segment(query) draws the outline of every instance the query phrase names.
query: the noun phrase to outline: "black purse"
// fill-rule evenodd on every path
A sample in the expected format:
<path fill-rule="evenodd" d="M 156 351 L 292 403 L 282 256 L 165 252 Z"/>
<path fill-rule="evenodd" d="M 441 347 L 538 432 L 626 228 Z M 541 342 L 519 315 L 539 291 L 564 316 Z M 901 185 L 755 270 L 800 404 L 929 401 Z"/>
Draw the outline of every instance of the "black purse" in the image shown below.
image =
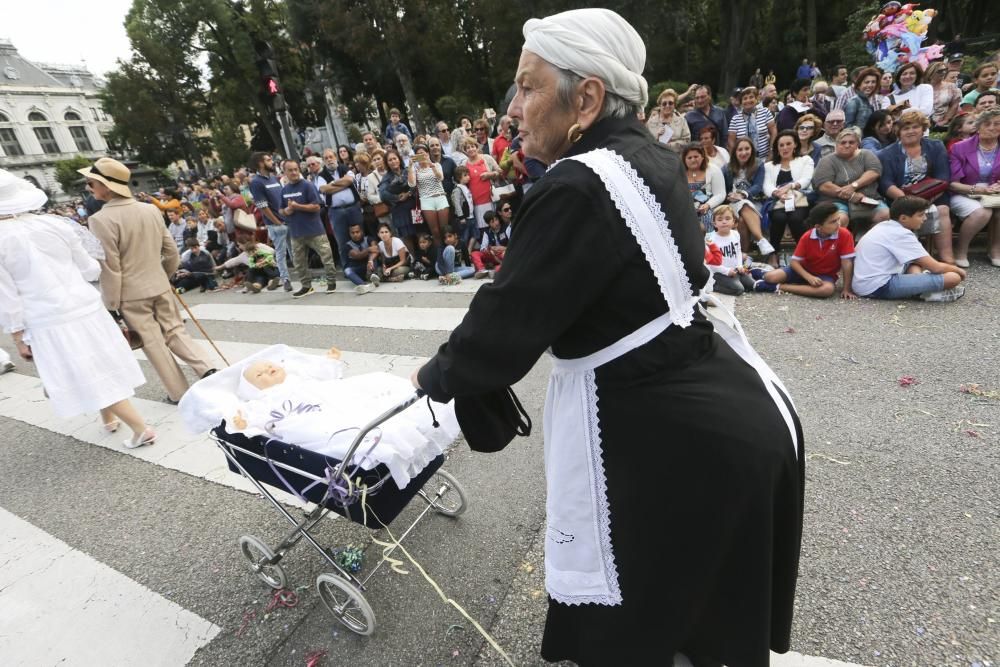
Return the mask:
<path fill-rule="evenodd" d="M 488 453 L 501 451 L 517 436 L 527 436 L 531 434 L 532 422 L 516 395 L 510 387 L 488 393 L 455 398 L 455 414 L 466 440 L 473 451 Z"/>

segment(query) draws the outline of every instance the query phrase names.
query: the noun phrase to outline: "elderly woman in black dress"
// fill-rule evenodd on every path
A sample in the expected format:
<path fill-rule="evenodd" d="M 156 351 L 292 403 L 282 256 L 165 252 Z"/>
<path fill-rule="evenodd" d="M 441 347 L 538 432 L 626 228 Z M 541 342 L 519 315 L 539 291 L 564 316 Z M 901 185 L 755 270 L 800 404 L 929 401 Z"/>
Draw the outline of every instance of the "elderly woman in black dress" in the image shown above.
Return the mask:
<path fill-rule="evenodd" d="M 518 121 L 525 154 L 553 166 L 528 193 L 517 215 L 502 273 L 477 293 L 466 316 L 437 354 L 414 375 L 414 382 L 436 400 L 455 399 L 460 421 L 472 449 L 495 449 L 507 443 L 482 436 L 481 420 L 463 421 L 464 404 L 492 405 L 550 349 L 554 365 L 545 409 L 546 515 L 545 569 L 549 606 L 541 656 L 581 664 L 682 664 L 766 667 L 770 650 L 788 651 L 801 532 L 804 454 L 798 420 L 781 384 L 735 328 L 717 326 L 698 307 L 698 296 L 708 280 L 702 230 L 693 211 L 679 155 L 654 141 L 636 117 L 647 101 L 644 45 L 635 30 L 616 13 L 603 9 L 581 9 L 527 22 L 510 115 Z M 539 276 L 572 276 L 579 266 L 587 266 L 587 281 L 539 289 Z M 483 374 L 483 365 L 499 357 L 505 361 Z"/>

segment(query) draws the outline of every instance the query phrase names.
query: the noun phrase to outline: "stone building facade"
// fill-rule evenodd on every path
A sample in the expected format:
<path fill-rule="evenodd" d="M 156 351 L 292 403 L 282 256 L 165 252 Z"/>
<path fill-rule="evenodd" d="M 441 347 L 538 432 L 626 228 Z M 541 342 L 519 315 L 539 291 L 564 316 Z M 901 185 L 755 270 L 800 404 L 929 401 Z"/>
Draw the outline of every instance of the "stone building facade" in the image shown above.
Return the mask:
<path fill-rule="evenodd" d="M 107 135 L 112 129 L 113 121 L 102 108 L 98 95 L 102 82 L 84 66 L 51 65 L 31 62 L 23 58 L 9 39 L 0 39 L 0 167 L 34 182 L 57 201 L 67 198 L 55 177 L 54 162 L 81 155 L 91 160 L 108 154 Z"/>

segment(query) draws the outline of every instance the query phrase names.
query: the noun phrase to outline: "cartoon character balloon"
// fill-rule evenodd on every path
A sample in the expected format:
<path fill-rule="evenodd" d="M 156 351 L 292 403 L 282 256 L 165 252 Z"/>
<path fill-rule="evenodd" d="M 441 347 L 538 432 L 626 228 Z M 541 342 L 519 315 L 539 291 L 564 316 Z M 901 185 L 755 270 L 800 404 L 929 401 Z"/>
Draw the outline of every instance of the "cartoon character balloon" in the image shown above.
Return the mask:
<path fill-rule="evenodd" d="M 931 61 L 941 58 L 943 47 L 935 46 L 923 48 L 921 45 L 926 38 L 929 25 L 937 13 L 934 9 L 921 10 L 915 9 L 920 4 L 891 1 L 884 4 L 880 13 L 872 18 L 863 31 L 867 52 L 873 56 L 876 66 L 883 71 L 894 72 L 904 63 L 915 62 L 925 69 Z"/>

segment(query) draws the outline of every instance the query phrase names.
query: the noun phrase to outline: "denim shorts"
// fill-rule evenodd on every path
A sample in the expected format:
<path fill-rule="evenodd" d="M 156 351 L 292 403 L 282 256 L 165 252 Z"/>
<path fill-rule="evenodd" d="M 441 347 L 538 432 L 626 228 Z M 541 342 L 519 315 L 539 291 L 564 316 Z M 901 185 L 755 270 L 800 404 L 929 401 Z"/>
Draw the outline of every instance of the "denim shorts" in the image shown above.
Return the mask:
<path fill-rule="evenodd" d="M 942 274 L 919 273 L 915 274 L 898 274 L 891 276 L 888 282 L 865 297 L 882 299 L 902 299 L 920 295 L 924 293 L 942 291 L 944 287 L 944 278 Z"/>
<path fill-rule="evenodd" d="M 800 276 L 796 271 L 789 266 L 781 267 L 786 275 L 786 284 L 807 284 L 805 279 Z M 837 276 L 834 276 L 822 274 L 813 274 L 824 281 L 836 284 L 837 280 Z"/>
<path fill-rule="evenodd" d="M 836 206 L 839 211 L 845 213 L 849 213 L 849 204 L 844 202 L 838 201 L 831 202 Z M 889 207 L 883 201 L 879 201 L 877 205 L 871 208 L 873 212 L 882 209 L 888 210 Z"/>

